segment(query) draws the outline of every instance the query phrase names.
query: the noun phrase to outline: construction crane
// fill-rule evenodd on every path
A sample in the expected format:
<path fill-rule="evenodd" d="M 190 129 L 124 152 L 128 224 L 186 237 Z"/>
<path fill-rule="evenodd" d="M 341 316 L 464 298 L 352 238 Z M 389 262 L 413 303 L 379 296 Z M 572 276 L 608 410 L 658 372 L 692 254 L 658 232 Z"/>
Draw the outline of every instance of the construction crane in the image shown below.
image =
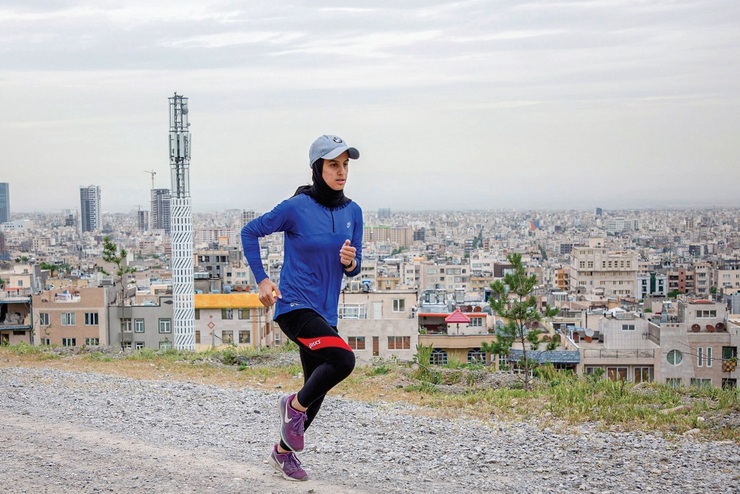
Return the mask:
<path fill-rule="evenodd" d="M 145 173 L 149 173 L 151 175 L 152 185 L 151 189 L 153 190 L 154 188 L 154 178 L 157 172 L 153 170 L 149 171 L 145 170 Z"/>

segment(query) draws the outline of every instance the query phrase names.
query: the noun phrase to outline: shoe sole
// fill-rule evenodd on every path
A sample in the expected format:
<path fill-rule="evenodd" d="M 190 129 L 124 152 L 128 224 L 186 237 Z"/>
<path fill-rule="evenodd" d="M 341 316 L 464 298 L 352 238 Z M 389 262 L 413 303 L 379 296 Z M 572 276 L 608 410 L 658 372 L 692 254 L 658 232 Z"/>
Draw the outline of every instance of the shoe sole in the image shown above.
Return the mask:
<path fill-rule="evenodd" d="M 285 479 L 289 481 L 305 481 L 309 480 L 307 475 L 305 478 L 301 479 L 292 478 L 284 472 L 275 458 L 270 454 L 269 462 L 276 471 L 278 473 Z"/>
<path fill-rule="evenodd" d="M 290 450 L 296 453 L 302 452 L 304 448 L 298 449 L 293 449 L 288 441 L 285 436 L 283 431 L 284 421 L 285 419 L 283 415 L 283 411 L 285 406 L 283 402 L 283 398 L 281 397 L 278 402 L 278 406 L 280 421 L 280 435 L 283 442 Z M 287 395 L 285 398 L 286 402 L 290 397 L 291 395 Z"/>

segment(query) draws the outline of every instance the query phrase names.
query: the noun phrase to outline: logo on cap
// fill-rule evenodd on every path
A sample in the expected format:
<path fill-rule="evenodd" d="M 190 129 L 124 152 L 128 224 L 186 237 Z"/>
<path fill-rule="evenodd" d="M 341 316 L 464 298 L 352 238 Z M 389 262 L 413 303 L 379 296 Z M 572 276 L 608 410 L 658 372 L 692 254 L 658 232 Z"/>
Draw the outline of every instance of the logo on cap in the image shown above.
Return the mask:
<path fill-rule="evenodd" d="M 335 136 L 334 138 L 333 136 L 333 141 L 336 143 L 341 143 L 343 142 L 341 138 Z"/>

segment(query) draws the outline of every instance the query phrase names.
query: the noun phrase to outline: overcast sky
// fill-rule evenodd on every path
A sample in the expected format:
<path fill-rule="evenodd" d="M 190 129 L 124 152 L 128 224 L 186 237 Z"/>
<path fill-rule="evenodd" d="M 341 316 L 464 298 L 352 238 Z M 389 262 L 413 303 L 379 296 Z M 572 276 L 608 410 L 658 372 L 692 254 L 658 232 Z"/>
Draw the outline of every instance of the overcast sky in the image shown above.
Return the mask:
<path fill-rule="evenodd" d="M 740 206 L 740 2 L 733 0 L 471 1 L 350 1 L 342 0 L 178 1 L 0 0 L 0 182 L 10 182 L 12 212 L 79 210 L 79 185 L 101 185 L 103 210 L 115 213 L 147 208 L 153 169 L 156 187 L 169 188 L 168 99 L 175 92 L 189 97 L 192 149 L 191 173 L 193 210 L 208 211 L 233 208 L 265 211 L 310 180 L 307 149 L 318 134 L 338 134 L 362 152 L 359 161 L 351 163 L 346 193 L 368 211 L 384 206 L 396 210 L 519 208 L 533 209 Z"/>

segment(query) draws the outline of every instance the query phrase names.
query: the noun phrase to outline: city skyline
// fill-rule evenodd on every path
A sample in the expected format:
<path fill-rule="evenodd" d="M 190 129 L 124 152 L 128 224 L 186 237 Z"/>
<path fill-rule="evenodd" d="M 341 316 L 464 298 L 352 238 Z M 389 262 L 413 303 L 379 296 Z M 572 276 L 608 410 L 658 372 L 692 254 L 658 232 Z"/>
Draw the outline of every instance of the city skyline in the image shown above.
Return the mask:
<path fill-rule="evenodd" d="M 331 1 L 236 6 L 189 1 L 149 3 L 128 0 L 110 8 L 74 0 L 54 6 L 7 0 L 0 9 L 4 51 L 0 52 L 0 144 L 6 152 L 0 179 L 13 189 L 12 212 L 77 210 L 80 184 L 99 184 L 104 212 L 131 212 L 150 203 L 150 189 L 169 187 L 167 99 L 176 91 L 190 97 L 193 144 L 191 174 L 194 212 L 230 209 L 267 210 L 310 179 L 307 155 L 309 144 L 321 133 L 336 133 L 360 150 L 361 159 L 352 163 L 346 194 L 367 210 L 542 209 L 738 207 L 733 188 L 740 178 L 740 125 L 735 117 L 740 101 L 735 89 L 740 81 L 740 5 L 730 1 L 618 2 L 411 2 L 379 8 L 371 1 L 348 6 Z"/>

